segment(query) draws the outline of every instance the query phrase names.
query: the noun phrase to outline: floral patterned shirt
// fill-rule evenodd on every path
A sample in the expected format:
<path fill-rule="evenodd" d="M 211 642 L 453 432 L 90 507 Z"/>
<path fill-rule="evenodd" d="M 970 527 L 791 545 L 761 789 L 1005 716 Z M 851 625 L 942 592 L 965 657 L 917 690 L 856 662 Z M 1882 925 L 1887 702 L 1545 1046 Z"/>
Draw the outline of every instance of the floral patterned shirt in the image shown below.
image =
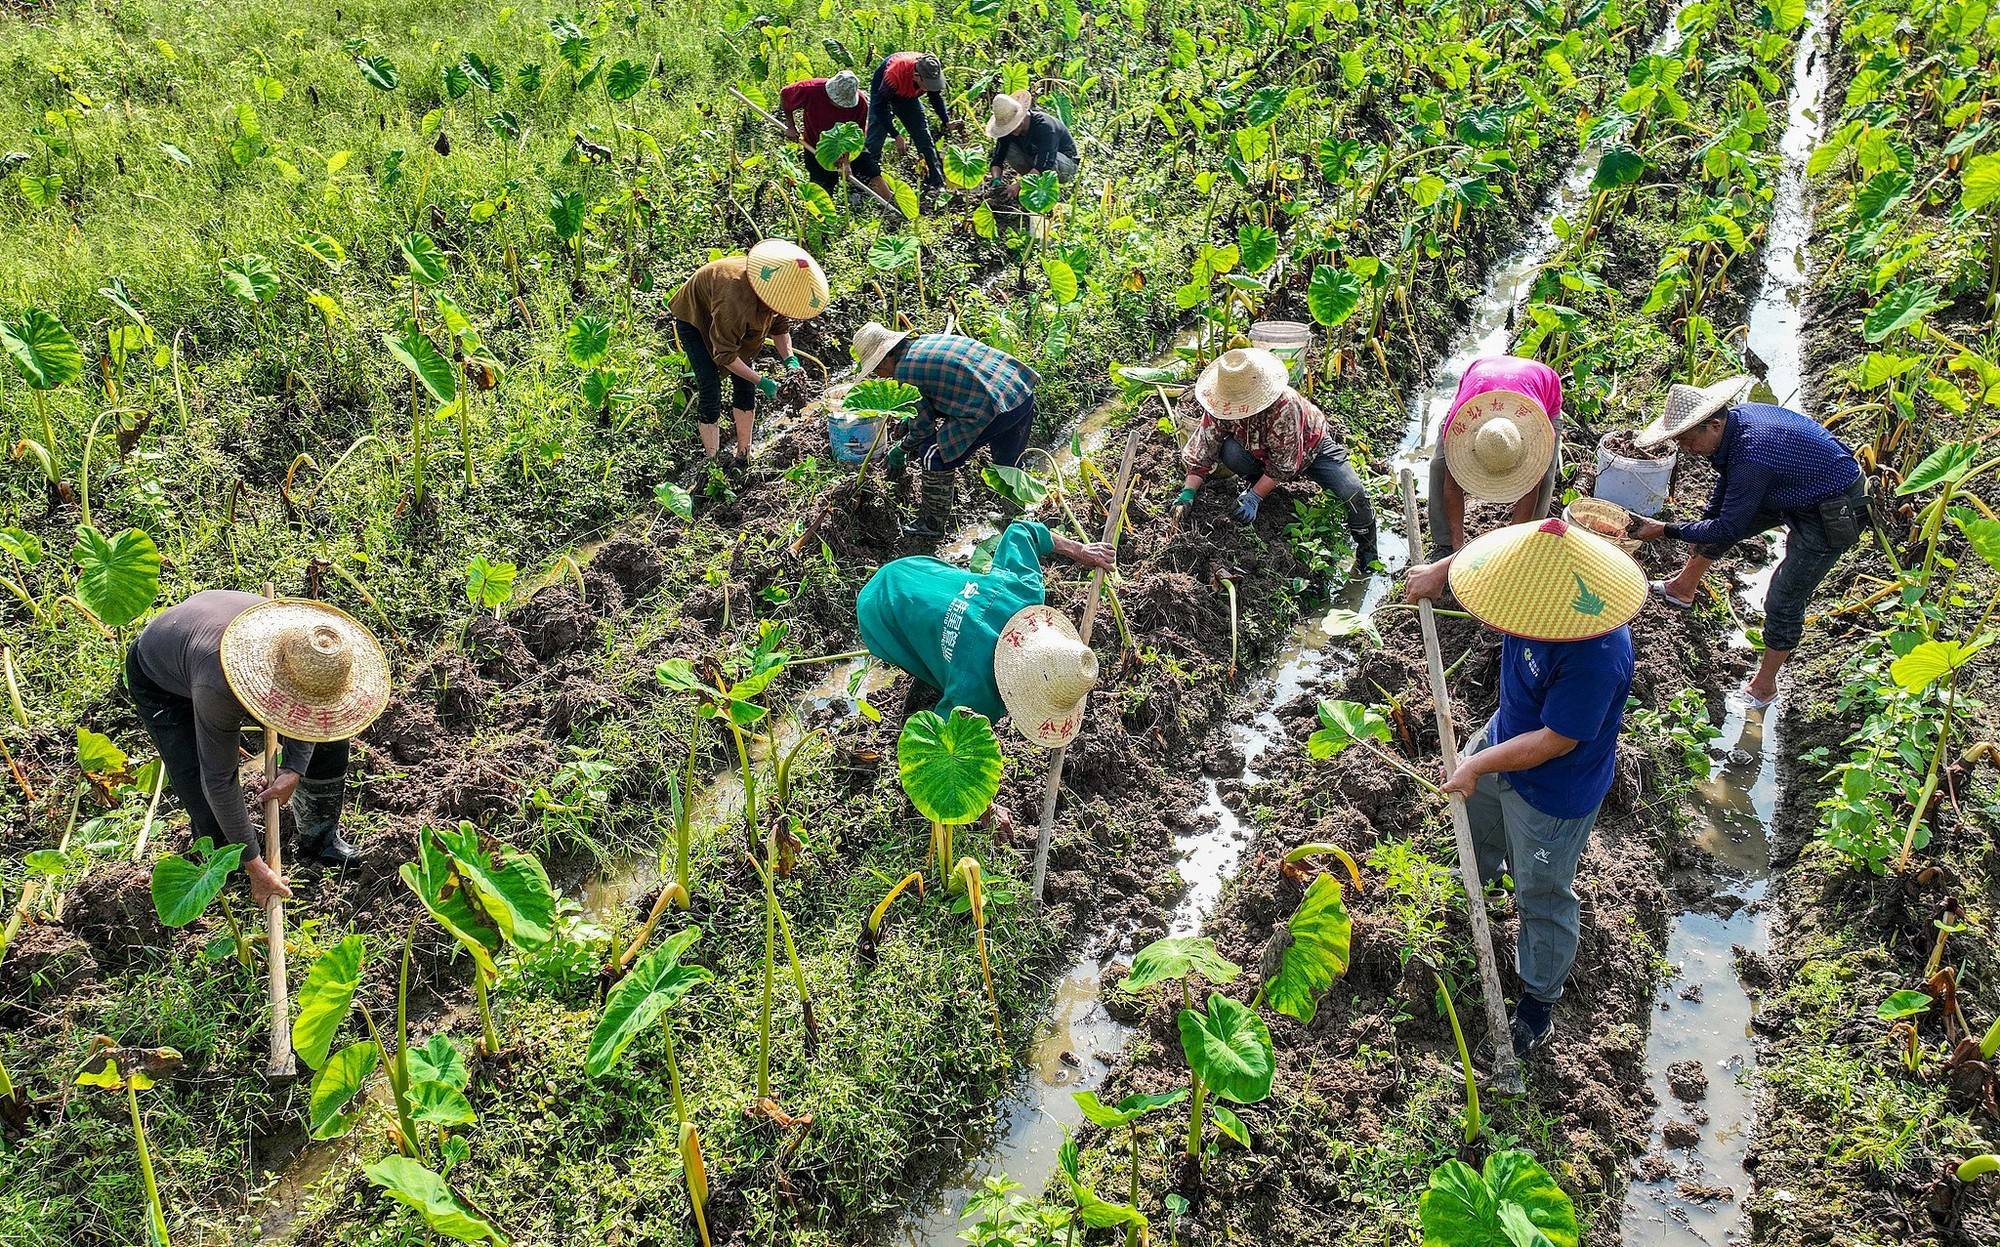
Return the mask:
<path fill-rule="evenodd" d="M 1224 441 L 1234 440 L 1262 465 L 1266 475 L 1277 481 L 1297 480 L 1330 434 L 1327 418 L 1315 404 L 1289 387 L 1272 406 L 1241 421 L 1220 421 L 1205 413 L 1184 449 L 1182 457 L 1190 475 L 1205 478 L 1216 468 Z"/>

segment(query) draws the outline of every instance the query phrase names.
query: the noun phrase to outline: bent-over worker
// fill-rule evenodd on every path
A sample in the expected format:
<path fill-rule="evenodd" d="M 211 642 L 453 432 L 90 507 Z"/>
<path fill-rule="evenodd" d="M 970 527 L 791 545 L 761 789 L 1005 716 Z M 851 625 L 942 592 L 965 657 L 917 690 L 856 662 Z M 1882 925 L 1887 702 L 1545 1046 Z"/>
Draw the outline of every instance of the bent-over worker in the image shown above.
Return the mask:
<path fill-rule="evenodd" d="M 974 338 L 956 334 L 900 332 L 871 321 L 857 332 L 853 347 L 858 375 L 892 378 L 915 387 L 921 395 L 917 415 L 907 423 L 884 461 L 892 472 L 900 472 L 907 463 L 915 463 L 922 471 L 919 515 L 908 534 L 922 539 L 938 539 L 950 533 L 956 486 L 953 472 L 984 445 L 996 466 L 1016 467 L 1032 436 L 1035 411 L 1034 389 L 1040 378 L 1030 366 Z"/>
<path fill-rule="evenodd" d="M 1765 600 L 1764 653 L 1743 694 L 1752 709 L 1768 706 L 1778 696 L 1778 674 L 1802 638 L 1807 604 L 1815 589 L 1868 523 L 1867 485 L 1851 450 L 1816 421 L 1780 406 L 1742 401 L 1752 383 L 1749 377 L 1736 377 L 1702 388 L 1676 384 L 1670 388 L 1664 413 L 1636 437 L 1636 444 L 1645 448 L 1672 439 L 1681 450 L 1708 458 L 1719 476 L 1701 520 L 1677 524 L 1645 519 L 1632 532 L 1644 541 L 1670 537 L 1692 547 L 1679 574 L 1653 586 L 1671 606 L 1690 609 L 1707 569 L 1741 540 L 1781 526 L 1786 530 L 1785 553 L 1770 581 Z"/>
<path fill-rule="evenodd" d="M 1428 503 L 1432 559 L 1440 559 L 1466 546 L 1465 521 L 1466 499 L 1512 506 L 1514 524 L 1542 519 L 1549 515 L 1557 479 L 1562 388 L 1559 373 L 1539 360 L 1504 355 L 1479 358 L 1466 367 L 1439 435 L 1440 451 L 1430 463 Z"/>
<path fill-rule="evenodd" d="M 1409 597 L 1438 597 L 1447 583 L 1459 603 L 1485 626 L 1502 634 L 1500 696 L 1497 711 L 1442 786 L 1445 792 L 1464 798 L 1483 882 L 1511 873 L 1519 919 L 1515 960 L 1524 991 L 1510 1022 L 1512 1047 L 1520 1058 L 1544 1044 L 1553 1032 L 1554 1010 L 1574 962 L 1579 940 L 1579 902 L 1574 887 L 1575 870 L 1615 775 L 1616 746 L 1635 665 L 1629 622 L 1646 604 L 1647 580 L 1637 564 L 1614 544 L 1559 519 L 1495 529 L 1446 559 L 1410 569 Z"/>
<path fill-rule="evenodd" d="M 370 630 L 335 607 L 308 600 L 263 598 L 247 592 L 207 589 L 152 618 L 129 647 L 126 663 L 127 688 L 165 769 L 167 783 L 190 817 L 193 839 L 244 846 L 242 860 L 256 905 L 291 896 L 284 877 L 265 861 L 249 817 L 240 775 L 239 738 L 252 725 L 277 729 L 282 745 L 280 770 L 267 788 L 259 776 L 254 793 L 294 808 L 299 851 L 325 865 L 346 866 L 357 856 L 339 830 L 351 738 L 372 723 L 388 703 L 388 660 Z"/>
<path fill-rule="evenodd" d="M 845 121 L 864 127 L 868 116 L 868 101 L 853 71 L 843 69 L 830 78 L 808 78 L 784 87 L 779 94 L 779 115 L 784 122 L 786 138 L 803 143 L 803 162 L 810 179 L 831 195 L 838 195 L 844 173 L 851 172 L 852 158 L 843 158 L 833 170 L 823 165 L 814 152 L 824 134 Z"/>
<path fill-rule="evenodd" d="M 945 83 L 942 64 L 935 55 L 899 51 L 884 58 L 874 73 L 868 93 L 868 114 L 864 151 L 852 161 L 855 173 L 885 199 L 893 200 L 892 193 L 882 175 L 881 154 L 897 122 L 915 145 L 923 165 L 922 189 L 935 190 L 944 186 L 943 167 L 921 103 L 926 96 L 936 114 L 941 133 L 953 130 L 943 93 Z"/>
<path fill-rule="evenodd" d="M 1191 511 L 1198 493 L 1219 464 L 1247 483 L 1237 499 L 1236 513 L 1244 522 L 1255 521 L 1263 502 L 1280 483 L 1309 478 L 1342 502 L 1347 530 L 1355 545 L 1357 566 L 1365 568 L 1377 558 L 1377 522 L 1363 482 L 1349 461 L 1348 450 L 1331 436 L 1328 419 L 1319 407 L 1290 386 L 1286 364 L 1273 353 L 1256 347 L 1227 350 L 1204 370 L 1193 390 L 1204 415 L 1182 451 L 1187 473 L 1172 508 L 1183 518 Z"/>
<path fill-rule="evenodd" d="M 768 239 L 753 246 L 747 255 L 719 258 L 699 268 L 669 300 L 677 336 L 697 383 L 699 434 L 707 461 L 719 459 L 722 373 L 731 374 L 735 458 L 746 466 L 750 457 L 757 398 L 776 395 L 779 382 L 760 374 L 754 364 L 768 337 L 789 373 L 802 368 L 791 344 L 791 322 L 813 318 L 827 307 L 829 284 L 816 260 L 796 244 Z"/>
<path fill-rule="evenodd" d="M 994 98 L 984 132 L 995 141 L 989 157 L 989 178 L 980 191 L 991 199 L 1009 203 L 1018 201 L 1020 175 L 1053 171 L 1062 183 L 1072 182 L 1079 168 L 1078 148 L 1068 128 L 1054 114 L 1032 107 L 1030 92 L 1024 91 L 999 94 Z"/>

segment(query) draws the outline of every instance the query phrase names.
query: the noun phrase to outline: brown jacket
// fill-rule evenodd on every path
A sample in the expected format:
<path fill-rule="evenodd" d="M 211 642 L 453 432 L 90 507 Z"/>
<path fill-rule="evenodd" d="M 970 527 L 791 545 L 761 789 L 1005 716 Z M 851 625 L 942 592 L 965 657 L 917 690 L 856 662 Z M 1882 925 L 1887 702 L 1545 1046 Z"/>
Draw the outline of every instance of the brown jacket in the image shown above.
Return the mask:
<path fill-rule="evenodd" d="M 790 323 L 758 299 L 747 278 L 747 257 L 737 256 L 715 260 L 699 268 L 670 300 L 670 310 L 675 318 L 698 329 L 715 364 L 722 369 L 737 359 L 752 361 L 770 335 L 786 331 Z"/>

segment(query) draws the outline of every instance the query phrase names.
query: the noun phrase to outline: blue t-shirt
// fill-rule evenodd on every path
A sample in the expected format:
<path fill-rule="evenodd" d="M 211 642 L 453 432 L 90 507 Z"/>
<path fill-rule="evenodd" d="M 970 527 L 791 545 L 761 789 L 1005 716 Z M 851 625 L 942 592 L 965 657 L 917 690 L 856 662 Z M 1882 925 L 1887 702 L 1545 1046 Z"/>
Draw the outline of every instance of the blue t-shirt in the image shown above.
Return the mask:
<path fill-rule="evenodd" d="M 1501 695 L 1489 745 L 1545 727 L 1579 743 L 1569 752 L 1525 771 L 1505 772 L 1504 777 L 1532 807 L 1553 818 L 1577 818 L 1591 813 L 1601 804 L 1614 779 L 1616 745 L 1636 663 L 1628 626 L 1602 636 L 1573 642 L 1530 641 L 1509 635 L 1502 638 Z"/>

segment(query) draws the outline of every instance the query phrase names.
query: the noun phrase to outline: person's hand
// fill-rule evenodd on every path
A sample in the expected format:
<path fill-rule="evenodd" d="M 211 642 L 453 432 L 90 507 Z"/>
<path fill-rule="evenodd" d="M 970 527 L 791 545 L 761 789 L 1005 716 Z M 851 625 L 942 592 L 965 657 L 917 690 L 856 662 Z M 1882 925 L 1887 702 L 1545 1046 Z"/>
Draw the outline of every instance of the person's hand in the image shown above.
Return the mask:
<path fill-rule="evenodd" d="M 995 803 L 989 807 L 984 820 L 994 832 L 996 839 L 1003 843 L 1010 841 L 1015 828 L 1015 821 L 1008 807 Z"/>
<path fill-rule="evenodd" d="M 1197 488 L 1183 488 L 1178 493 L 1171 507 L 1173 513 L 1176 520 L 1185 520 L 1192 510 L 1198 492 Z"/>
<path fill-rule="evenodd" d="M 902 472 L 907 464 L 907 452 L 903 444 L 899 443 L 889 449 L 884 459 L 887 469 L 892 472 Z"/>
<path fill-rule="evenodd" d="M 784 366 L 788 372 L 797 372 L 802 370 L 802 365 L 796 353 L 787 355 L 784 361 Z"/>
<path fill-rule="evenodd" d="M 1239 496 L 1237 504 L 1237 516 L 1246 522 L 1255 521 L 1263 498 L 1252 488 L 1246 488 Z"/>
<path fill-rule="evenodd" d="M 257 804 L 274 801 L 281 806 L 286 805 L 296 791 L 300 778 L 297 772 L 287 769 L 280 769 L 274 780 L 266 782 L 261 775 L 252 780 L 251 790 Z"/>
<path fill-rule="evenodd" d="M 248 877 L 253 904 L 260 910 L 268 908 L 275 900 L 291 900 L 293 895 L 284 877 L 270 866 L 264 858 L 258 857 L 247 863 L 245 870 Z"/>
<path fill-rule="evenodd" d="M 946 134 L 952 136 L 959 136 L 965 132 L 966 124 L 962 118 L 953 118 L 946 127 Z"/>
<path fill-rule="evenodd" d="M 897 134 L 894 139 L 896 150 L 899 157 L 907 157 L 909 150 L 909 144 L 907 139 L 903 135 Z"/>
<path fill-rule="evenodd" d="M 800 141 L 800 133 L 794 124 L 787 123 L 784 127 L 783 132 L 786 140 L 795 142 Z"/>
<path fill-rule="evenodd" d="M 1408 569 L 1405 593 L 1407 599 L 1414 602 L 1423 599 L 1435 599 L 1442 596 L 1448 586 L 1449 559 L 1416 565 Z"/>
<path fill-rule="evenodd" d="M 1441 786 L 1441 790 L 1448 796 L 1454 795 L 1469 800 L 1474 794 L 1479 775 L 1473 768 L 1471 759 L 1467 758 L 1459 763 Z"/>
<path fill-rule="evenodd" d="M 1666 535 L 1666 525 L 1660 521 L 1649 519 L 1643 519 L 1637 521 L 1628 528 L 1628 535 L 1633 538 L 1644 541 L 1658 540 Z"/>
<path fill-rule="evenodd" d="M 779 386 L 777 381 L 769 377 L 759 377 L 756 387 L 761 396 L 768 398 L 774 397 L 778 392 Z"/>
<path fill-rule="evenodd" d="M 1093 569 L 1109 571 L 1115 567 L 1116 559 L 1116 547 L 1110 543 L 1097 542 L 1083 545 L 1077 550 L 1073 560 L 1081 565 Z"/>

